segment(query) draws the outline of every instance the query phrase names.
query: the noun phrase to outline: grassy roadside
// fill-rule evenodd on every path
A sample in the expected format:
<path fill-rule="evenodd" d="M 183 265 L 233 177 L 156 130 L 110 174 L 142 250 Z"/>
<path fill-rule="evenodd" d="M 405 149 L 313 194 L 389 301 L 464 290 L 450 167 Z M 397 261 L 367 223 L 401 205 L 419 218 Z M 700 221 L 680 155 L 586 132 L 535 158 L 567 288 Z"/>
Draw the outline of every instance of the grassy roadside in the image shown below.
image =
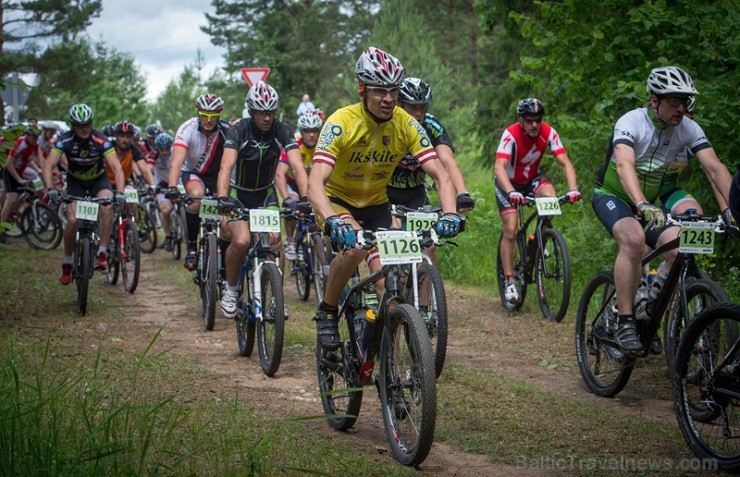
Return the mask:
<path fill-rule="evenodd" d="M 114 332 L 134 312 L 119 307 L 115 296 L 105 292 L 108 287 L 97 274 L 92 281 L 90 310 L 85 318 L 74 315 L 74 287 L 61 287 L 56 283 L 59 253 L 30 254 L 21 244 L 0 248 L 0 261 L 3 271 L 0 281 L 0 417 L 0 475 L 226 475 L 327 475 L 336 471 L 349 475 L 408 475 L 412 472 L 396 465 L 379 463 L 332 440 L 308 437 L 304 420 L 263 415 L 238 393 L 209 395 L 197 384 L 211 379 L 189 355 L 176 349 L 155 352 L 157 335 L 148 343 L 141 343 L 141 351 L 134 355 L 124 350 Z"/>
<path fill-rule="evenodd" d="M 158 473 L 168 475 L 276 475 L 340 474 L 355 475 L 410 475 L 419 473 L 370 456 L 371 451 L 344 444 L 341 432 L 328 439 L 317 431 L 316 421 L 304 420 L 305 415 L 274 415 L 255 407 L 239 392 L 214 392 L 202 385 L 213 379 L 194 357 L 179 349 L 162 349 L 153 337 L 131 354 L 116 337 L 134 310 L 118 307 L 120 298 L 104 293 L 108 286 L 96 275 L 88 317 L 74 315 L 74 289 L 57 286 L 58 254 L 32 253 L 20 245 L 0 248 L 0 308 L 0 384 L 0 475 L 136 475 Z M 465 452 L 483 455 L 493 463 L 536 470 L 548 475 L 703 475 L 693 470 L 677 472 L 678 464 L 690 456 L 674 422 L 643 418 L 637 406 L 633 413 L 615 409 L 615 400 L 591 400 L 585 391 L 571 396 L 544 390 L 528 380 L 527 374 L 513 376 L 505 371 L 514 361 L 549 370 L 554 379 L 580 380 L 572 349 L 572 319 L 559 325 L 543 321 L 535 314 L 505 315 L 488 293 L 448 283 L 448 295 L 469 305 L 471 316 L 461 316 L 452 331 L 463 340 L 471 355 L 481 357 L 477 364 L 449 362 L 438 385 L 439 408 L 436 441 Z M 290 300 L 291 317 L 283 362 L 311 362 L 315 329 L 309 319 L 313 306 Z M 156 280 L 183 289 L 183 298 L 197 306 L 198 299 L 189 276 L 176 267 L 158 269 Z M 665 386 L 653 390 L 651 381 L 661 379 L 659 356 L 651 371 L 640 373 L 628 385 L 636 394 L 655 397 L 665 393 Z M 621 458 L 648 459 L 652 469 L 635 472 L 609 466 Z M 549 458 L 565 459 L 570 468 L 547 462 Z M 495 363 L 485 359 L 493 353 L 506 353 Z M 365 410 L 364 419 L 377 419 Z M 295 286 L 286 276 L 286 288 Z"/>

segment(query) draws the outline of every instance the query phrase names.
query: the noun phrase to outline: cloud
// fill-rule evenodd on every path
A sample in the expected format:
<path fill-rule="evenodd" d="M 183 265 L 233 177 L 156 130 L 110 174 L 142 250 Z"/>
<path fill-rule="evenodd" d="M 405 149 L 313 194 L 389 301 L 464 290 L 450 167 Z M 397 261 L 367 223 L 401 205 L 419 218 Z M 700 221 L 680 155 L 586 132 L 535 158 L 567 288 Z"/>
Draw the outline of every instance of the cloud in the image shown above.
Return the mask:
<path fill-rule="evenodd" d="M 102 40 L 106 45 L 119 51 L 131 54 L 147 79 L 148 92 L 147 99 L 153 100 L 161 93 L 170 81 L 177 78 L 184 67 L 195 62 L 199 48 L 205 61 L 203 76 L 207 77 L 218 68 L 223 66 L 222 50 L 211 44 L 209 36 L 200 30 L 200 26 L 206 25 L 205 13 L 214 11 L 213 7 L 205 1 L 193 0 L 176 1 L 172 0 L 129 0 L 125 2 L 109 0 L 104 0 L 100 17 L 93 19 L 87 32 L 93 40 Z"/>

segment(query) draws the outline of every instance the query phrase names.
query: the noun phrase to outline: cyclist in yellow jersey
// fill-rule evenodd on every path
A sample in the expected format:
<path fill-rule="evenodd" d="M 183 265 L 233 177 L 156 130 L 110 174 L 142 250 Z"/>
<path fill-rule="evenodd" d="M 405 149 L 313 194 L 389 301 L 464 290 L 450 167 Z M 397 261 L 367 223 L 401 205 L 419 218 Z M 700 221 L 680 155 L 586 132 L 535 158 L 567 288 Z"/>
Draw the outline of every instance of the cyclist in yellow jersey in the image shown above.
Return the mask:
<path fill-rule="evenodd" d="M 296 141 L 304 169 L 308 173 L 310 169 L 323 120 L 315 111 L 311 111 L 302 115 L 298 120 L 297 125 L 301 135 Z M 300 198 L 295 175 L 289 163 L 287 153 L 283 149 L 274 177 L 276 187 L 283 200 L 283 207 L 289 207 L 295 210 Z M 287 238 L 285 245 L 285 258 L 291 261 L 296 260 L 296 247 L 294 235 L 296 227 L 296 221 L 292 220 L 284 220 Z"/>
<path fill-rule="evenodd" d="M 342 252 L 331 263 L 324 299 L 318 308 L 314 319 L 317 323 L 317 334 L 320 345 L 326 350 L 336 350 L 339 345 L 337 306 L 340 292 L 362 260 L 366 258 L 370 270 L 374 271 L 380 268 L 376 250 L 369 252 L 355 249 L 356 237 L 355 230 L 387 228 L 391 225 L 390 205 L 387 197 L 386 188 L 395 168 L 407 153 L 416 158 L 424 169 L 436 182 L 444 213 L 437 223 L 436 230 L 441 237 L 457 236 L 461 220 L 456 211 L 455 191 L 444 168 L 440 163 L 424 129 L 413 117 L 396 105 L 405 71 L 398 59 L 376 47 L 371 47 L 359 57 L 354 71 L 359 81 L 358 90 L 361 102 L 338 110 L 326 120 L 316 147 L 308 188 L 309 200 L 333 245 Z"/>

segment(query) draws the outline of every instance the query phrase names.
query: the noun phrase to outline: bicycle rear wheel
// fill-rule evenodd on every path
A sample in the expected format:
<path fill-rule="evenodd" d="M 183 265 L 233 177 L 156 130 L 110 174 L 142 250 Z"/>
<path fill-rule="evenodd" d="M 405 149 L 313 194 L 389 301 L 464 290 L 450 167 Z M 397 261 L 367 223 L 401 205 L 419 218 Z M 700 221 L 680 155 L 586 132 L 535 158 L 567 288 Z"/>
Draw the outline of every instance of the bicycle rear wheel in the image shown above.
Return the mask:
<path fill-rule="evenodd" d="M 497 272 L 498 286 L 502 304 L 507 310 L 514 311 L 520 309 L 523 304 L 526 292 L 527 284 L 527 280 L 525 266 L 524 262 L 525 258 L 525 251 L 518 239 L 515 242 L 514 273 L 514 278 L 519 296 L 519 300 L 515 303 L 511 303 L 506 300 L 505 293 L 505 282 L 503 265 L 501 260 L 500 253 L 501 243 L 503 239 L 503 233 L 498 241 L 497 258 Z"/>
<path fill-rule="evenodd" d="M 729 301 L 727 295 L 719 285 L 710 279 L 706 278 L 695 279 L 686 286 L 685 292 L 688 316 L 682 316 L 679 301 L 679 294 L 675 292 L 668 310 L 664 325 L 664 350 L 668 366 L 669 372 L 673 371 L 676 352 L 682 335 L 689 323 L 704 309 L 714 304 Z M 737 330 L 727 330 L 735 338 L 737 338 Z"/>
<path fill-rule="evenodd" d="M 138 285 L 140 270 L 140 255 L 138 235 L 136 226 L 130 219 L 126 219 L 123 223 L 124 229 L 124 242 L 121 246 L 121 272 L 124 289 L 130 293 L 134 293 Z"/>
<path fill-rule="evenodd" d="M 215 316 L 216 302 L 218 298 L 218 255 L 217 240 L 214 234 L 209 233 L 201 239 L 202 243 L 202 253 L 199 262 L 200 286 L 202 306 L 202 315 L 206 330 L 213 330 L 215 323 Z"/>
<path fill-rule="evenodd" d="M 565 241 L 560 232 L 551 227 L 543 232 L 542 236 L 544 253 L 541 255 L 538 248 L 535 261 L 537 265 L 536 276 L 537 289 L 540 306 L 543 313 L 548 319 L 558 322 L 562 320 L 568 309 L 571 291 L 571 272 L 569 252 Z"/>
<path fill-rule="evenodd" d="M 38 201 L 26 207 L 19 219 L 19 227 L 26 242 L 32 249 L 39 250 L 52 250 L 57 248 L 63 237 L 63 230 L 62 223 L 57 214 L 53 209 L 46 205 Z"/>
<path fill-rule="evenodd" d="M 77 313 L 84 316 L 86 313 L 88 294 L 89 281 L 92 275 L 92 244 L 90 238 L 84 236 L 76 243 L 75 253 L 74 276 L 77 288 Z"/>
<path fill-rule="evenodd" d="M 284 299 L 281 276 L 277 265 L 270 262 L 262 263 L 261 276 L 263 315 L 257 324 L 257 338 L 258 348 L 262 370 L 268 376 L 272 377 L 277 371 L 280 365 L 283 347 L 285 318 L 284 313 Z"/>
<path fill-rule="evenodd" d="M 157 231 L 156 226 L 152 218 L 141 204 L 137 204 L 136 211 L 136 223 L 139 236 L 140 246 L 140 251 L 144 253 L 151 253 L 156 249 L 157 243 Z"/>
<path fill-rule="evenodd" d="M 617 301 L 612 271 L 605 271 L 597 274 L 587 283 L 580 300 L 577 311 L 575 333 L 578 364 L 583 380 L 590 391 L 599 396 L 606 397 L 613 397 L 621 391 L 628 381 L 634 367 L 634 357 L 623 353 L 619 348 L 605 343 L 604 339 L 614 339 L 617 318 L 616 309 Z"/>
<path fill-rule="evenodd" d="M 409 304 L 400 304 L 390 311 L 381 344 L 379 390 L 382 414 L 388 442 L 396 459 L 403 465 L 416 466 L 422 463 L 427 456 L 433 441 L 436 422 L 436 383 L 434 367 L 434 358 L 428 333 L 418 311 Z"/>
<path fill-rule="evenodd" d="M 737 330 L 740 326 L 740 304 L 721 303 L 710 307 L 698 314 L 685 330 L 676 353 L 673 386 L 674 407 L 681 432 L 693 453 L 700 459 L 714 459 L 720 470 L 736 472 L 740 469 L 740 399 L 737 394 L 740 387 L 740 343 L 735 332 L 734 338 L 726 330 Z"/>
<path fill-rule="evenodd" d="M 348 323 L 345 314 L 339 316 L 341 345 L 336 351 L 324 351 L 317 339 L 316 346 L 316 356 L 317 372 L 320 396 L 327 422 L 332 428 L 343 431 L 349 429 L 355 424 L 361 408 L 363 391 L 363 387 L 354 383 L 351 378 L 358 376 L 355 365 L 355 359 L 351 351 L 352 347 L 347 327 L 340 323 Z"/>
<path fill-rule="evenodd" d="M 448 331 L 448 319 L 446 295 L 442 278 L 439 272 L 434 266 L 427 263 L 424 263 L 417 268 L 417 289 L 419 293 L 419 312 L 427 328 L 434 356 L 435 377 L 439 378 L 445 362 Z M 405 295 L 406 303 L 413 304 L 413 292 L 411 281 L 411 274 L 407 279 L 407 284 Z"/>

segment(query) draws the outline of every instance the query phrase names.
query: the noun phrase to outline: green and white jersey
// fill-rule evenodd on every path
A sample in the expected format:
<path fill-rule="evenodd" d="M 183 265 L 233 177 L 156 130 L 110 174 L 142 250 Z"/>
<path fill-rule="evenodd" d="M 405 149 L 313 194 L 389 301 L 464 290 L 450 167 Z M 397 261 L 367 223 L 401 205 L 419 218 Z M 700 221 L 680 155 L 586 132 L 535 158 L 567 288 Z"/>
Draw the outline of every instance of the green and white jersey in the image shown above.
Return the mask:
<path fill-rule="evenodd" d="M 605 160 L 599 171 L 594 192 L 616 196 L 629 204 L 633 204 L 621 185 L 616 169 L 616 160 L 612 149 L 618 144 L 626 144 L 635 150 L 635 166 L 641 189 L 647 201 L 654 202 L 667 181 L 676 179 L 675 169 L 677 165 L 685 161 L 687 148 L 694 154 L 703 149 L 712 147 L 701 127 L 688 117 L 684 117 L 677 126 L 658 127 L 652 118 L 652 113 L 646 108 L 639 108 L 625 114 L 616 123 L 610 147 Z"/>

